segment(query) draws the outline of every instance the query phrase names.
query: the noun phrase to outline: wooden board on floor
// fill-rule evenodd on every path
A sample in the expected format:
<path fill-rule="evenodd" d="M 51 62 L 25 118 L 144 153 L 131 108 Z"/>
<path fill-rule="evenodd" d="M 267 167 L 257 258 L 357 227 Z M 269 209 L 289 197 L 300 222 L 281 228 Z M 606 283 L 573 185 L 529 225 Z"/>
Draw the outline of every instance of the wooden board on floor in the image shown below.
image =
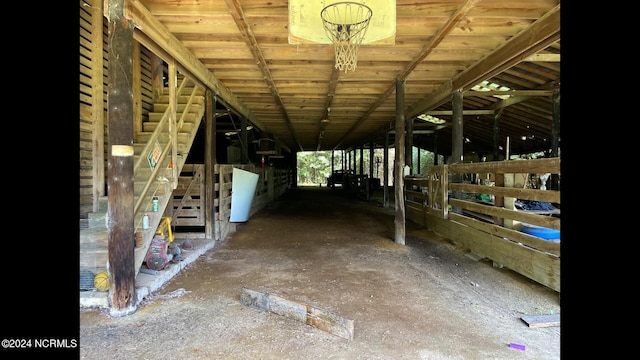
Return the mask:
<path fill-rule="evenodd" d="M 354 325 L 354 321 L 343 317 L 326 310 L 310 305 L 285 299 L 275 295 L 267 293 L 263 293 L 245 288 L 242 288 L 240 300 L 245 305 L 254 307 L 265 311 L 269 311 L 276 314 L 302 322 L 346 339 L 353 340 Z"/>
<path fill-rule="evenodd" d="M 531 328 L 549 327 L 556 326 L 560 326 L 560 314 L 552 314 L 550 315 L 543 315 L 525 316 L 520 318 Z"/>

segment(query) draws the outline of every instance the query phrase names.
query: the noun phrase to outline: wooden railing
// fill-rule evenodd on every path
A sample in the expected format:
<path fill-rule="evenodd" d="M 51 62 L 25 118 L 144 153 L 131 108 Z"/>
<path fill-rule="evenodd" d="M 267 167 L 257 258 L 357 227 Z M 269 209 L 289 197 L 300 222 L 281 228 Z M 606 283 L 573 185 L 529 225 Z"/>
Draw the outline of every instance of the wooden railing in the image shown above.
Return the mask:
<path fill-rule="evenodd" d="M 169 78 L 178 79 L 181 83 L 169 82 L 169 103 L 161 118 L 158 122 L 150 121 L 142 126 L 154 126 L 153 132 L 144 128 L 142 132 L 136 136 L 135 143 L 144 145 L 139 153 L 136 151 L 136 160 L 134 164 L 134 221 L 135 231 L 142 234 L 143 241 L 141 246 L 135 248 L 135 268 L 139 271 L 157 228 L 161 221 L 167 205 L 171 202 L 173 190 L 177 187 L 179 175 L 186 161 L 187 155 L 195 137 L 204 112 L 204 107 L 198 108 L 196 114 L 189 127 L 185 127 L 190 112 L 195 112 L 192 107 L 195 97 L 199 94 L 204 96 L 204 89 L 196 82 L 181 73 L 179 79 L 175 66 L 169 66 Z M 149 229 L 143 229 L 142 222 L 145 214 L 149 215 Z M 158 198 L 158 205 L 159 211 L 151 211 L 154 196 Z M 181 113 L 177 114 L 179 104 L 182 109 Z M 188 96 L 188 101 L 178 101 L 183 99 Z"/>
<path fill-rule="evenodd" d="M 427 177 L 414 176 L 404 177 L 406 218 L 427 227 L 465 247 L 475 254 L 492 260 L 555 290 L 560 292 L 560 239 L 546 239 L 520 231 L 525 226 L 536 226 L 547 229 L 560 230 L 560 190 L 548 189 L 549 179 L 560 179 L 560 158 L 547 158 L 528 160 L 517 160 L 432 166 Z M 550 210 L 528 210 L 518 209 L 517 204 L 523 201 L 532 201 L 552 204 Z"/>
<path fill-rule="evenodd" d="M 178 176 L 186 159 L 186 154 L 179 154 L 178 145 L 178 135 L 185 124 L 185 119 L 189 112 L 194 99 L 198 91 L 203 92 L 203 89 L 186 77 L 183 77 L 175 93 L 175 97 L 182 96 L 188 96 L 188 100 L 177 120 L 177 104 L 176 100 L 171 100 L 161 119 L 148 139 L 146 139 L 146 144 L 137 158 L 134 167 L 134 176 L 138 185 L 144 182 L 144 186 L 135 186 L 134 191 L 135 203 L 134 212 L 136 227 L 140 226 L 144 214 L 150 206 L 154 196 L 159 194 L 167 196 L 177 186 Z M 160 154 L 154 161 L 156 166 L 151 167 L 149 163 L 149 157 L 155 152 Z M 193 84 L 188 94 L 183 94 L 188 84 Z M 198 126 L 194 126 L 190 139 L 192 141 Z M 191 146 L 190 142 L 186 146 Z"/>

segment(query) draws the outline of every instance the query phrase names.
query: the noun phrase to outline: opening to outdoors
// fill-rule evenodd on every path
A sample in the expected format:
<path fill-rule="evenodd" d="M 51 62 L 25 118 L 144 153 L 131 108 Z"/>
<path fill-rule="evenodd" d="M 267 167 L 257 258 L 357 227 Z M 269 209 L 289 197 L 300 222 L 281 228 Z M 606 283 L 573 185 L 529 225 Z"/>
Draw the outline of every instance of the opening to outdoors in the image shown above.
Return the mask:
<path fill-rule="evenodd" d="M 297 152 L 297 186 L 307 186 L 324 187 L 332 184 L 338 187 L 342 184 L 338 182 L 332 183 L 332 173 L 337 173 L 335 177 L 339 178 L 340 174 L 347 172 L 358 175 L 366 175 L 370 178 L 379 180 L 380 186 L 384 185 L 384 149 L 374 149 L 372 158 L 369 149 L 357 150 L 346 152 L 341 150 L 315 151 Z M 430 167 L 434 165 L 435 154 L 426 150 L 413 147 L 412 166 L 410 170 L 411 176 L 427 175 Z M 394 184 L 395 149 L 391 147 L 388 151 L 387 183 L 391 188 Z M 439 154 L 438 164 L 444 164 L 444 157 Z M 333 167 L 332 164 L 332 152 L 333 154 Z"/>

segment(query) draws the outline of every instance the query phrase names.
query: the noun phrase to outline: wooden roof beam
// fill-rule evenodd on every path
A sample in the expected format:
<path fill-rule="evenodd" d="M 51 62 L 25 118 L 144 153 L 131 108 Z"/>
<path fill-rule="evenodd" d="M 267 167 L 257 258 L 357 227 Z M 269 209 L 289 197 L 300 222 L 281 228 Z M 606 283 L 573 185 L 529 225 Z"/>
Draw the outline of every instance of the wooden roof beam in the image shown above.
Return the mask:
<path fill-rule="evenodd" d="M 318 137 L 318 143 L 316 148 L 316 152 L 321 150 L 322 140 L 326 127 L 329 123 L 330 110 L 337 85 L 338 80 L 340 73 L 339 69 L 334 66 L 329 83 L 329 86 L 327 94 L 327 98 L 325 106 L 324 115 L 321 120 L 319 132 Z"/>
<path fill-rule="evenodd" d="M 187 71 L 206 86 L 212 89 L 214 93 L 223 99 L 232 107 L 252 122 L 258 128 L 265 129 L 264 125 L 259 122 L 247 107 L 216 78 L 203 63 L 198 60 L 193 53 L 186 48 L 166 27 L 155 18 L 143 4 L 136 0 L 125 0 L 124 16 L 132 21 L 137 32 L 134 32 L 134 39 L 144 45 L 152 51 L 164 53 L 174 59 Z"/>
<path fill-rule="evenodd" d="M 456 25 L 471 11 L 480 0 L 467 0 L 450 18 L 438 31 L 433 37 L 422 49 L 415 57 L 398 75 L 398 80 L 405 80 L 417 66 L 420 63 L 454 30 Z M 396 86 L 396 82 L 390 85 L 388 90 L 383 93 L 372 105 L 362 118 L 357 121 L 356 123 L 334 147 L 335 150 L 342 144 L 348 135 L 362 124 L 375 109 L 385 102 L 388 97 L 395 91 Z M 386 132 L 393 122 L 395 124 L 395 119 L 390 122 L 389 126 L 375 133 L 382 133 Z"/>
<path fill-rule="evenodd" d="M 408 117 L 413 117 L 439 106 L 450 99 L 455 89 L 468 89 L 484 79 L 490 78 L 503 71 L 510 68 L 560 39 L 560 5 L 558 5 L 525 30 L 517 34 L 502 46 L 490 54 L 486 58 L 467 69 L 416 104 L 408 113 Z"/>
<path fill-rule="evenodd" d="M 238 0 L 225 0 L 225 1 L 236 24 L 245 39 L 250 50 L 274 98 L 277 105 L 281 111 L 284 120 L 291 134 L 301 151 L 305 151 L 297 136 L 277 88 L 265 59 L 250 26 L 247 22 Z"/>

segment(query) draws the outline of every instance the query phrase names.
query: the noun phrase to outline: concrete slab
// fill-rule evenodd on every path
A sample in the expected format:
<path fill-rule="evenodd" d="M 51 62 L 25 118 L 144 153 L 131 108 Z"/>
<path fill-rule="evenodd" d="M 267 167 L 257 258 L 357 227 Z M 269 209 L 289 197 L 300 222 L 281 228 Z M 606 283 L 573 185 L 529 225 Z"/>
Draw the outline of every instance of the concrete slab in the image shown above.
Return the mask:
<path fill-rule="evenodd" d="M 154 275 L 141 272 L 136 276 L 136 305 L 140 304 L 143 300 L 166 284 L 170 280 L 186 267 L 194 262 L 207 251 L 215 247 L 216 241 L 211 239 L 190 239 L 193 245 L 193 249 L 187 250 L 183 249 L 181 254 L 184 260 L 177 263 L 169 263 L 164 269 L 159 271 Z M 80 308 L 98 308 L 109 309 L 108 292 L 102 292 L 94 290 L 92 291 L 80 291 Z M 185 239 L 176 239 L 175 242 L 181 244 Z"/>

